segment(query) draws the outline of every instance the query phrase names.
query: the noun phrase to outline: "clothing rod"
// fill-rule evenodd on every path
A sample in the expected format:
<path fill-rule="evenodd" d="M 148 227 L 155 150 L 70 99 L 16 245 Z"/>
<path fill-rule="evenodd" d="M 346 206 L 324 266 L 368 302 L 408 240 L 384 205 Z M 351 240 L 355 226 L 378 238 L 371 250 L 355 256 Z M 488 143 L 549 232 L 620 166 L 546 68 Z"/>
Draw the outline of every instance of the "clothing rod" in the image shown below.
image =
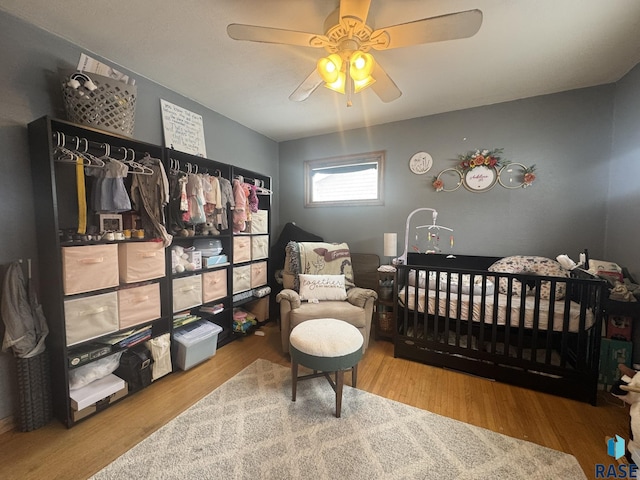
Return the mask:
<path fill-rule="evenodd" d="M 135 154 L 137 159 L 142 159 L 149 154 L 146 152 L 138 152 L 130 148 L 114 146 L 105 142 L 97 142 L 89 140 L 83 137 L 68 135 L 62 132 L 54 131 L 52 140 L 55 146 L 59 147 L 63 147 L 82 153 L 84 148 L 92 150 L 96 152 L 95 156 L 105 156 L 108 148 L 111 157 L 115 152 L 119 158 L 113 157 L 117 160 L 127 159 L 132 150 Z"/>

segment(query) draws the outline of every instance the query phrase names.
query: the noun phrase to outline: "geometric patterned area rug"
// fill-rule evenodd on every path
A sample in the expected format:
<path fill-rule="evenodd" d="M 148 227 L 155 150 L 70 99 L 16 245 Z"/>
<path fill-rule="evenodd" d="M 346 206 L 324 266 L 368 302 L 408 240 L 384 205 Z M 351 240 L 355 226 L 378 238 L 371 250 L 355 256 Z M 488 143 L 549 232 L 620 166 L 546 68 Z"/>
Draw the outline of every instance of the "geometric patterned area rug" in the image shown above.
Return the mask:
<path fill-rule="evenodd" d="M 93 479 L 337 479 L 586 479 L 574 456 L 477 427 L 346 386 L 343 393 L 341 418 L 335 418 L 335 395 L 325 378 L 317 378 L 299 383 L 296 403 L 291 401 L 290 368 L 259 359 L 96 474 Z"/>

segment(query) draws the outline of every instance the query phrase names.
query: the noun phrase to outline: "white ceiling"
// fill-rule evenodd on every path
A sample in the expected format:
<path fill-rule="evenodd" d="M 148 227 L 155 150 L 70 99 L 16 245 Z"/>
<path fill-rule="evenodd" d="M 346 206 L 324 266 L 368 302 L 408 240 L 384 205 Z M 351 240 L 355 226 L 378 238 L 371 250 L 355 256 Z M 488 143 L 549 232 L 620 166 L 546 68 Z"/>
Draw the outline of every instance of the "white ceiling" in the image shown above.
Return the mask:
<path fill-rule="evenodd" d="M 231 23 L 243 23 L 323 34 L 324 19 L 339 5 L 337 0 L 113 0 L 98 2 L 83 0 L 0 0 L 0 8 L 185 96 L 276 141 L 282 141 L 579 88 L 615 82 L 640 61 L 640 0 L 373 0 L 367 24 L 374 29 L 438 15 L 479 8 L 484 14 L 481 30 L 472 38 L 373 52 L 375 57 L 404 94 L 397 100 L 385 104 L 369 89 L 355 96 L 352 107 L 347 109 L 344 96 L 320 87 L 304 102 L 292 102 L 287 98 L 315 67 L 315 62 L 325 51 L 311 48 L 236 41 L 227 37 L 226 26 Z"/>

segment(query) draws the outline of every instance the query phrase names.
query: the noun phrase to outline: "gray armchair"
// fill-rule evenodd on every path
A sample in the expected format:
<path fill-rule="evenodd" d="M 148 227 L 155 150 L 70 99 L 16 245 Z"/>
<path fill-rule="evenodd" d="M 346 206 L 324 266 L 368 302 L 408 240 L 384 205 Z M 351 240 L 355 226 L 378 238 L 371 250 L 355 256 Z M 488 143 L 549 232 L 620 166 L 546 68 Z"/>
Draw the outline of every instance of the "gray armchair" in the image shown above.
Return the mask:
<path fill-rule="evenodd" d="M 359 254 L 350 254 L 347 244 L 331 244 L 323 242 L 291 242 L 287 247 L 283 276 L 283 290 L 277 295 L 276 300 L 280 305 L 280 316 L 281 338 L 283 353 L 289 353 L 289 337 L 292 329 L 303 321 L 320 318 L 333 318 L 345 321 L 356 327 L 363 335 L 365 351 L 368 346 L 374 309 L 378 294 L 371 288 L 361 288 L 354 283 L 361 280 L 364 287 L 373 286 L 377 283 L 376 271 L 380 261 L 377 255 Z M 322 300 L 314 304 L 300 299 L 297 277 L 300 273 L 311 274 L 330 274 L 338 272 L 344 273 L 347 286 L 346 300 Z M 319 256 L 311 252 L 320 252 Z"/>

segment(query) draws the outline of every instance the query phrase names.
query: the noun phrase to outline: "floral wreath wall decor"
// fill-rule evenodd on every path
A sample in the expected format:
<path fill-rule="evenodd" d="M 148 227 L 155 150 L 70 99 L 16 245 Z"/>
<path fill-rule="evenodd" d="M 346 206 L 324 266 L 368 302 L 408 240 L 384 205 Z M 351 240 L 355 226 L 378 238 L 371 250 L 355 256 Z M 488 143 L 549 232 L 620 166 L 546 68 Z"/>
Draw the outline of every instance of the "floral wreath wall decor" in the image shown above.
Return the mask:
<path fill-rule="evenodd" d="M 508 161 L 502 158 L 503 148 L 496 148 L 492 150 L 482 149 L 471 151 L 458 157 L 459 162 L 456 167 L 444 169 L 433 180 L 432 185 L 437 192 L 457 190 L 462 184 L 468 190 L 474 192 L 482 192 L 490 190 L 498 183 L 508 189 L 525 188 L 531 185 L 536 180 L 535 165 L 528 167 L 522 164 Z"/>

